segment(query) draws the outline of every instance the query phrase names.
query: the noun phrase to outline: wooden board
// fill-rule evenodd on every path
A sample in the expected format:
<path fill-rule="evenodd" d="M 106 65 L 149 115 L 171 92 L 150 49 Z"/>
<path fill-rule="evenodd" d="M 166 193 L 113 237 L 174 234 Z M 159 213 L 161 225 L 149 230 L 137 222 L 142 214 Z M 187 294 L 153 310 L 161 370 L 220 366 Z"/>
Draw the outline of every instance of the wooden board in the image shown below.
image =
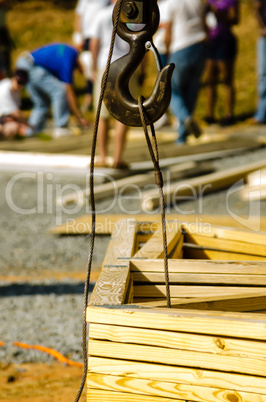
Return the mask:
<path fill-rule="evenodd" d="M 207 296 L 191 298 L 171 298 L 171 304 L 173 308 L 208 310 L 239 312 L 251 312 L 266 311 L 266 290 L 258 291 L 251 294 L 242 294 L 222 296 Z M 134 297 L 134 303 L 140 306 L 154 308 L 168 307 L 165 298 L 161 299 L 157 298 L 138 298 Z"/>
<path fill-rule="evenodd" d="M 166 359 L 172 359 L 172 365 L 184 365 L 184 361 L 188 358 L 189 354 L 181 359 L 174 357 L 175 352 L 180 353 L 185 351 L 193 353 L 199 358 L 200 355 L 205 356 L 200 364 L 204 365 L 214 360 L 218 363 L 223 361 L 223 357 L 229 361 L 231 358 L 230 369 L 239 373 L 247 373 L 257 375 L 264 375 L 261 363 L 266 365 L 266 343 L 257 341 L 250 341 L 226 337 L 216 337 L 209 335 L 204 335 L 187 333 L 170 331 L 157 330 L 92 323 L 90 326 L 90 338 L 94 340 L 109 341 L 124 344 L 132 344 L 132 351 L 136 350 L 134 345 L 150 346 L 156 348 L 155 354 L 145 353 L 144 361 L 148 361 L 147 359 L 154 361 L 156 357 L 165 354 Z M 132 358 L 129 360 L 141 360 L 143 359 Z M 256 368 L 255 361 L 257 361 L 258 365 Z M 126 356 L 121 355 L 121 359 Z M 93 350 L 92 355 L 96 354 Z M 193 367 L 196 367 L 196 361 Z M 250 365 L 247 364 L 250 359 Z M 241 363 L 242 360 L 246 360 Z"/>
<path fill-rule="evenodd" d="M 178 257 L 188 245 L 205 250 L 209 241 L 213 247 L 212 252 L 246 256 L 245 261 L 221 261 L 168 259 L 172 309 L 166 308 L 164 274 L 164 262 L 162 258 L 162 236 L 160 224 L 151 222 L 133 223 L 130 234 L 125 232 L 129 222 L 123 221 L 121 230 L 116 227 L 117 236 L 113 236 L 104 263 L 96 295 L 101 299 L 98 307 L 96 297 L 87 310 L 87 321 L 90 327 L 89 351 L 88 398 L 104 398 L 104 392 L 107 400 L 136 401 L 141 399 L 149 401 L 169 400 L 199 402 L 266 402 L 266 313 L 230 312 L 230 308 L 241 311 L 266 308 L 266 262 L 246 261 L 249 257 L 264 259 L 265 235 L 254 234 L 255 244 L 252 248 L 253 237 L 247 232 L 211 227 L 207 235 L 201 231 L 185 229 L 186 240 L 191 242 L 183 244 L 183 233 L 178 222 L 167 222 L 168 246 L 168 255 Z M 138 304 L 124 305 L 125 302 Z"/>
<path fill-rule="evenodd" d="M 170 273 L 207 274 L 214 274 L 257 275 L 266 275 L 266 262 L 242 262 L 238 261 L 233 263 L 229 263 L 225 261 L 219 261 L 201 260 L 197 261 L 193 260 L 168 260 L 169 271 Z M 148 261 L 142 260 L 130 260 L 130 266 L 131 272 L 163 272 L 163 259 L 153 259 Z"/>
<path fill-rule="evenodd" d="M 104 391 L 102 390 L 89 388 L 87 394 L 87 402 L 173 402 L 173 398 L 164 398 L 152 396 L 145 396 L 141 394 L 129 394 L 128 392 L 124 392 Z M 175 399 L 176 402 L 184 402 L 184 400 Z M 186 402 L 191 402 L 190 400 Z"/>
<path fill-rule="evenodd" d="M 101 175 L 108 181 L 106 183 L 95 186 L 94 191 L 95 200 L 100 200 L 109 197 L 119 196 L 123 196 L 126 194 L 149 185 L 154 182 L 154 172 L 148 172 L 140 174 L 134 174 L 130 169 L 124 178 L 116 180 L 112 180 L 112 172 L 106 172 L 106 175 Z M 214 170 L 210 163 L 205 163 L 188 162 L 176 165 L 167 170 L 164 175 L 168 181 L 181 179 L 185 177 L 191 177 L 200 175 Z M 82 189 L 57 198 L 56 201 L 57 205 L 66 205 L 70 203 L 83 203 L 85 204 L 90 194 L 89 188 Z M 88 166 L 91 161 L 87 161 Z M 65 157 L 66 159 L 70 159 L 70 157 Z M 97 169 L 96 171 L 96 178 L 97 176 Z"/>
<path fill-rule="evenodd" d="M 163 240 L 162 227 L 160 227 L 153 235 L 148 241 L 148 242 L 144 244 L 136 254 L 134 254 L 133 258 L 149 258 L 147 259 L 154 258 L 162 258 L 164 254 Z M 179 242 L 179 240 L 182 244 L 183 236 L 181 230 L 181 225 L 178 223 L 174 224 L 174 225 L 170 223 L 166 223 L 167 248 L 168 255 L 174 250 L 174 249 Z"/>
<path fill-rule="evenodd" d="M 196 178 L 191 179 L 181 182 L 171 184 L 164 189 L 165 197 L 169 204 L 176 203 L 175 197 L 187 197 L 194 196 L 204 189 L 204 194 L 210 193 L 219 189 L 225 188 L 235 183 L 239 180 L 244 178 L 247 174 L 266 166 L 266 161 L 258 161 L 256 162 L 250 163 L 243 166 L 232 168 L 209 174 Z M 147 212 L 155 209 L 159 204 L 159 198 L 156 190 L 151 190 L 143 193 L 142 209 Z"/>
<path fill-rule="evenodd" d="M 230 390 L 240 390 L 244 392 L 255 392 L 259 394 L 264 394 L 266 387 L 266 381 L 265 377 L 251 376 L 248 377 L 242 374 L 228 373 L 216 371 L 204 370 L 197 370 L 190 368 L 176 366 L 152 364 L 121 359 L 114 359 L 89 356 L 89 367 L 91 371 L 100 374 L 121 376 L 124 375 L 133 378 L 139 378 L 149 380 L 157 380 L 175 383 L 178 379 L 179 383 L 187 384 L 204 387 L 212 387 Z"/>
<path fill-rule="evenodd" d="M 153 381 L 138 379 L 134 379 L 122 376 L 105 375 L 89 373 L 87 379 L 88 388 L 93 387 L 107 390 L 110 389 L 125 392 L 154 396 L 168 397 L 177 400 L 181 398 L 184 400 L 191 400 L 197 402 L 207 401 L 210 402 L 225 402 L 232 401 L 255 402 L 266 402 L 266 394 L 260 394 L 250 393 L 235 391 L 229 391 L 225 389 L 220 389 L 212 387 L 200 387 L 183 384 L 158 381 L 159 380 Z"/>
<path fill-rule="evenodd" d="M 248 294 L 248 293 L 252 294 L 256 291 L 260 291 L 263 287 L 231 286 L 216 286 L 208 285 L 210 286 L 202 285 L 195 286 L 191 285 L 170 285 L 170 291 L 171 297 L 178 297 L 182 298 L 195 297 L 202 297 L 208 294 L 208 296 L 229 296 L 241 294 Z M 152 284 L 148 285 L 134 285 L 134 297 L 151 298 L 159 298 L 166 297 L 165 285 L 159 285 Z"/>
<path fill-rule="evenodd" d="M 136 224 L 129 225 L 127 221 L 117 222 L 116 230 L 113 233 L 113 237 L 109 244 L 105 257 L 101 273 L 94 287 L 90 300 L 90 304 L 97 305 L 109 304 L 120 305 L 124 303 L 126 297 L 130 279 L 130 271 L 128 258 L 134 254 L 136 234 Z M 122 257 L 127 258 L 127 262 L 123 260 Z"/>
<path fill-rule="evenodd" d="M 173 309 L 168 310 L 140 308 L 128 308 L 112 309 L 110 314 L 110 309 L 102 307 L 100 308 L 89 306 L 87 310 L 87 322 L 127 326 L 133 326 L 137 328 L 141 328 L 188 332 L 203 334 L 211 334 L 215 336 L 232 336 L 233 333 L 235 338 L 242 338 L 266 341 L 266 315 L 261 314 L 221 312 L 217 311 L 205 311 Z"/>

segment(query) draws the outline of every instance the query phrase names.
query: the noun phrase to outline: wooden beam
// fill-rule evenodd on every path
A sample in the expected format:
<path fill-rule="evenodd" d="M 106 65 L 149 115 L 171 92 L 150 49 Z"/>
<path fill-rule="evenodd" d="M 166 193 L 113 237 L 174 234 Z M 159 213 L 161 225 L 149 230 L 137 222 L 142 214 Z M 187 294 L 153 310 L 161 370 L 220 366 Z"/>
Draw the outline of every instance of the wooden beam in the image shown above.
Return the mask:
<path fill-rule="evenodd" d="M 104 390 L 109 389 L 116 390 L 120 392 L 128 392 L 136 394 L 141 394 L 145 395 L 167 397 L 172 398 L 175 400 L 181 399 L 186 400 L 191 400 L 197 402 L 207 401 L 210 402 L 228 402 L 228 400 L 232 401 L 265 402 L 266 398 L 265 394 L 258 394 L 234 391 L 229 392 L 225 389 L 219 389 L 211 387 L 199 387 L 182 384 L 179 383 L 175 384 L 168 382 L 153 381 L 138 379 L 134 379 L 122 376 L 113 376 L 89 373 L 87 379 L 88 387 L 99 388 Z"/>
<path fill-rule="evenodd" d="M 136 233 L 136 225 L 134 221 L 130 226 L 127 221 L 119 221 L 114 231 L 112 239 L 109 244 L 105 257 L 101 273 L 94 287 L 90 300 L 90 305 L 120 305 L 124 303 L 126 298 L 127 293 L 130 282 L 130 271 L 128 258 L 134 254 Z M 124 257 L 128 259 L 125 262 L 122 258 Z"/>
<path fill-rule="evenodd" d="M 167 348 L 158 346 L 156 347 L 137 344 L 113 342 L 97 340 L 90 338 L 89 345 L 89 355 L 92 356 L 139 361 L 151 363 L 190 367 L 197 369 L 206 369 L 219 371 L 239 373 L 251 375 L 255 375 L 264 376 L 266 369 L 266 363 L 265 359 L 243 358 L 239 356 L 228 356 L 218 355 L 196 351 Z M 248 347 L 248 343 L 247 341 L 246 347 Z"/>
<path fill-rule="evenodd" d="M 215 274 L 203 274 L 195 273 L 197 274 L 181 273 L 169 273 L 169 280 L 171 284 L 202 284 L 225 285 L 235 285 L 258 286 L 266 286 L 266 275 L 255 275 Z M 133 277 L 135 282 L 149 284 L 164 283 L 164 273 L 144 272 L 136 272 Z"/>
<path fill-rule="evenodd" d="M 204 297 L 207 293 L 210 297 L 215 296 L 229 296 L 241 294 L 246 293 L 254 293 L 254 291 L 261 291 L 263 287 L 233 286 L 216 286 L 208 285 L 210 286 L 202 285 L 195 286 L 191 285 L 170 285 L 170 291 L 171 297 L 189 298 L 190 297 Z M 165 285 L 160 285 L 151 284 L 147 285 L 134 285 L 134 297 L 151 298 L 161 298 L 166 296 Z"/>
<path fill-rule="evenodd" d="M 134 258 L 162 258 L 164 254 L 163 239 L 162 228 L 160 227 L 153 235 L 149 241 L 132 257 Z M 166 224 L 167 246 L 167 251 L 169 255 L 173 250 L 179 241 L 183 242 L 182 241 L 183 236 L 181 230 L 181 225 L 177 223 L 177 224 L 173 225 L 169 223 Z"/>
<path fill-rule="evenodd" d="M 185 222 L 182 226 L 184 230 L 185 236 L 185 241 L 188 240 L 191 244 L 193 239 L 195 244 L 203 245 L 204 241 L 209 244 L 214 244 L 214 241 L 217 240 L 218 245 L 220 240 L 225 240 L 224 245 L 224 248 L 228 246 L 228 244 L 234 244 L 233 248 L 243 252 L 243 247 L 253 245 L 254 251 L 258 245 L 258 255 L 262 255 L 260 254 L 266 255 L 266 233 L 261 233 L 253 232 L 251 237 L 250 231 L 246 230 L 242 230 L 234 228 L 226 228 L 218 227 L 213 225 L 208 228 L 208 230 L 202 230 L 202 228 L 198 228 L 192 224 L 187 230 Z M 242 249 L 241 251 L 240 245 L 242 245 Z M 223 245 L 222 241 L 221 244 Z"/>
<path fill-rule="evenodd" d="M 175 383 L 177 382 L 193 386 L 209 387 L 220 388 L 234 391 L 239 390 L 245 392 L 254 392 L 260 394 L 264 394 L 266 387 L 266 381 L 265 377 L 249 376 L 239 374 L 224 372 L 204 370 L 196 370 L 192 368 L 166 365 L 162 365 L 139 362 L 128 360 L 104 358 L 89 356 L 89 369 L 91 372 L 108 375 L 125 376 L 133 378 L 137 378 L 149 380 L 157 380 Z"/>
<path fill-rule="evenodd" d="M 194 298 L 171 298 L 171 302 L 172 308 L 191 309 L 219 311 L 244 312 L 261 311 L 266 311 L 266 290 L 262 290 L 249 294 L 242 293 L 244 294 L 222 296 L 218 296 Z M 154 299 L 134 298 L 134 304 L 140 306 L 152 308 L 166 308 L 167 304 L 165 299 Z"/>
<path fill-rule="evenodd" d="M 228 368 L 223 371 L 235 371 L 239 365 L 238 372 L 264 376 L 265 371 L 261 374 L 262 367 L 258 368 L 262 362 L 258 362 L 258 366 L 256 367 L 255 361 L 260 360 L 265 360 L 266 365 L 266 344 L 259 341 L 255 341 L 225 337 L 217 337 L 209 335 L 202 335 L 172 331 L 168 331 L 110 325 L 91 323 L 89 337 L 94 340 L 108 341 L 132 345 L 132 354 L 136 345 L 156 347 L 159 355 L 163 356 L 163 348 L 165 353 L 165 358 L 173 359 L 172 352 L 179 351 L 186 351 L 206 355 L 207 361 L 211 355 L 209 362 L 213 360 L 222 361 L 223 357 L 231 358 L 234 363 L 228 364 Z M 173 365 L 185 365 L 184 359 L 174 359 Z M 155 355 L 146 353 L 145 357 L 145 361 L 155 359 Z M 240 366 L 243 359 L 250 359 L 251 363 L 249 367 L 247 361 L 243 363 L 243 367 Z M 91 355 L 96 355 L 93 350 Z M 197 365 L 195 360 L 195 367 Z"/>
<path fill-rule="evenodd" d="M 252 162 L 243 166 L 232 168 L 209 174 L 196 178 L 168 185 L 164 190 L 165 198 L 168 204 L 176 203 L 175 197 L 189 197 L 194 196 L 200 192 L 204 191 L 205 194 L 227 187 L 235 183 L 239 180 L 244 178 L 249 173 L 259 169 L 265 167 L 266 163 L 263 159 L 263 161 Z M 151 211 L 159 205 L 159 201 L 158 192 L 155 190 L 151 190 L 143 193 L 142 207 L 144 211 Z"/>
<path fill-rule="evenodd" d="M 173 399 L 151 396 L 147 396 L 140 394 L 141 395 L 135 394 L 131 394 L 127 392 L 121 392 L 101 390 L 89 388 L 87 394 L 87 402 L 173 402 Z M 184 400 L 179 399 L 175 399 L 176 402 L 184 402 Z"/>
<path fill-rule="evenodd" d="M 195 260 L 168 260 L 169 269 L 169 273 L 205 274 L 212 274 L 245 275 L 266 275 L 266 262 L 248 262 L 248 264 L 244 262 L 238 261 L 231 263 L 225 261 Z M 131 260 L 130 267 L 131 272 L 153 272 L 164 273 L 164 262 L 161 258 L 157 260 L 153 259 L 148 261 L 142 260 Z"/>
<path fill-rule="evenodd" d="M 257 255 L 253 255 L 241 253 L 233 252 L 229 252 L 205 246 L 200 246 L 195 244 L 189 243 L 183 243 L 184 259 L 209 259 L 213 260 L 236 261 L 266 261 L 266 257 L 262 257 Z M 244 245 L 243 248 L 244 250 Z"/>
<path fill-rule="evenodd" d="M 92 307 L 88 307 L 87 312 L 87 321 L 91 323 L 97 323 L 128 326 L 142 328 L 168 330 L 206 334 L 210 334 L 214 336 L 233 336 L 239 338 L 266 340 L 266 316 L 263 314 L 220 312 L 214 311 L 204 311 L 173 309 L 167 310 L 140 308 L 127 308 L 113 309 L 110 314 L 109 308 L 99 307 L 101 308 Z"/>

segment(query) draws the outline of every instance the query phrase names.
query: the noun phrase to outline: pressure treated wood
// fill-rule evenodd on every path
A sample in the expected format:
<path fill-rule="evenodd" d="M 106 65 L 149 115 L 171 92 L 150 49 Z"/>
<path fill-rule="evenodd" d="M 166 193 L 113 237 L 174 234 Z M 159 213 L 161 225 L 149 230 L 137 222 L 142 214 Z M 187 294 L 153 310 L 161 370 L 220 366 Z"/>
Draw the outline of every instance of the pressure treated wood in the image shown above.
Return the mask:
<path fill-rule="evenodd" d="M 266 385 L 265 377 L 253 376 L 249 376 L 248 380 L 246 375 L 227 372 L 205 370 L 201 370 L 185 367 L 146 363 L 120 359 L 113 359 L 89 356 L 89 369 L 93 372 L 101 374 L 122 376 L 123 375 L 132 378 L 139 378 L 149 380 L 157 380 L 176 383 L 177 379 L 180 383 L 194 385 L 204 387 L 212 387 L 230 390 L 239 390 L 245 392 L 254 392 L 262 395 L 265 391 Z"/>
<path fill-rule="evenodd" d="M 190 234 L 185 233 L 184 238 L 184 242 L 198 245 L 203 247 L 210 248 L 222 251 L 227 251 L 237 253 L 252 255 L 260 257 L 266 257 L 266 235 L 256 235 L 257 239 L 250 236 L 250 233 L 245 233 L 246 241 L 243 235 L 240 240 L 225 239 L 216 237 L 206 236 L 194 233 Z M 259 242 L 265 243 L 261 245 Z"/>
<path fill-rule="evenodd" d="M 193 196 L 204 190 L 204 195 L 222 188 L 225 188 L 235 183 L 239 180 L 244 178 L 249 173 L 259 169 L 265 167 L 266 163 L 265 161 L 260 161 L 258 162 L 254 162 L 243 166 L 232 168 L 202 176 L 198 178 L 190 179 L 182 182 L 174 183 L 166 187 L 164 191 L 165 197 L 168 201 L 168 203 L 175 203 L 179 201 L 173 197 L 188 197 Z M 151 211 L 159 205 L 159 198 L 157 193 L 154 189 L 143 193 L 143 198 L 142 207 L 144 211 Z"/>
<path fill-rule="evenodd" d="M 217 361 L 221 357 L 225 356 L 233 358 L 239 358 L 240 361 L 246 358 L 262 361 L 266 359 L 266 343 L 257 341 L 248 341 L 240 339 L 225 337 L 217 337 L 208 335 L 158 330 L 110 325 L 92 323 L 90 326 L 90 338 L 97 340 L 105 340 L 122 343 L 153 346 L 159 349 L 165 348 L 165 354 L 169 354 L 173 353 L 169 349 L 195 352 L 196 351 L 203 354 L 213 355 L 217 357 Z M 154 355 L 149 355 L 148 359 L 154 359 Z M 180 361 L 176 361 L 177 365 L 180 365 Z M 240 367 L 240 373 L 244 367 Z"/>
<path fill-rule="evenodd" d="M 169 273 L 208 274 L 249 275 L 266 275 L 266 262 L 252 262 L 238 261 L 233 263 L 229 263 L 226 261 L 198 260 L 169 260 L 168 261 Z M 131 272 L 164 272 L 164 261 L 161 259 L 152 259 L 150 260 L 130 260 L 130 266 Z"/>
<path fill-rule="evenodd" d="M 123 257 L 127 258 L 131 257 L 134 252 L 136 235 L 136 225 L 125 221 L 118 221 L 115 229 L 113 233 L 113 237 L 109 244 L 103 264 L 102 270 L 93 290 L 90 300 L 90 304 L 97 305 L 111 304 L 114 305 L 119 305 L 124 304 L 127 293 L 130 280 L 129 260 L 123 261 Z"/>
<path fill-rule="evenodd" d="M 154 172 L 147 172 L 143 174 L 133 174 L 129 171 L 125 178 L 120 178 L 116 180 L 110 180 L 110 177 L 107 178 L 108 182 L 95 186 L 94 191 L 95 200 L 100 200 L 109 197 L 117 197 L 119 194 L 123 196 L 128 193 L 144 187 L 154 183 Z M 164 174 L 167 180 L 177 180 L 189 177 L 198 176 L 202 174 L 209 173 L 214 170 L 210 163 L 206 163 L 187 162 L 170 167 L 169 170 Z M 89 187 L 57 198 L 56 203 L 59 205 L 66 205 L 70 203 L 77 202 L 86 203 L 86 200 L 89 196 L 90 192 Z M 87 161 L 87 165 L 91 162 Z"/>
<path fill-rule="evenodd" d="M 88 322 L 95 323 L 102 323 L 115 325 L 130 326 L 141 328 L 187 332 L 203 334 L 211 334 L 217 336 L 233 336 L 237 338 L 242 338 L 266 341 L 266 315 L 261 314 L 224 312 L 214 311 L 205 311 L 173 309 L 169 310 L 133 308 L 113 309 L 103 308 L 92 307 L 88 306 L 87 315 Z"/>
<path fill-rule="evenodd" d="M 249 294 L 242 294 L 222 296 L 208 296 L 188 298 L 171 298 L 171 305 L 175 308 L 207 310 L 243 312 L 247 312 L 265 310 L 266 312 L 266 289 Z M 158 308 L 167 307 L 167 303 L 165 299 L 152 298 L 148 299 L 134 297 L 134 303 L 143 307 Z"/>
<path fill-rule="evenodd" d="M 189 243 L 183 243 L 184 259 L 209 259 L 213 260 L 236 261 L 266 261 L 266 257 L 242 253 L 232 252 L 225 251 L 217 249 L 213 249 Z"/>
<path fill-rule="evenodd" d="M 216 296 L 224 296 L 241 294 L 246 293 L 246 294 L 250 293 L 251 295 L 254 291 L 259 291 L 263 288 L 259 287 L 235 286 L 230 286 L 222 287 L 224 286 L 200 285 L 197 286 L 193 285 L 170 285 L 170 289 L 171 297 L 182 297 L 186 298 L 191 297 L 202 297 L 206 295 L 215 297 Z M 137 297 L 155 298 L 166 297 L 165 285 L 150 285 L 134 285 L 134 296 Z"/>
<path fill-rule="evenodd" d="M 162 228 L 158 229 L 148 241 L 132 258 L 162 258 L 164 254 L 163 239 Z M 182 241 L 183 236 L 181 230 L 181 225 L 179 224 L 172 225 L 167 223 L 166 225 L 167 247 L 167 251 L 169 255 L 173 250 L 179 241 Z"/>
<path fill-rule="evenodd" d="M 264 259 L 265 235 L 257 233 L 253 239 L 252 232 L 235 231 L 225 228 L 212 227 L 204 233 L 206 227 L 198 229 L 193 222 L 190 227 L 175 221 L 167 223 L 169 277 L 172 309 L 166 308 L 161 226 L 159 222 L 132 222 L 128 232 L 129 221 L 124 221 L 116 231 L 116 236 L 112 236 L 100 277 L 96 284 L 94 298 L 87 310 L 87 320 L 90 326 L 89 337 L 88 400 L 127 401 L 161 401 L 168 400 L 196 402 L 266 402 L 266 262 L 258 259 Z M 183 253 L 194 248 L 228 255 L 241 256 L 242 261 L 191 260 L 177 259 Z M 183 242 L 184 235 L 190 243 Z M 209 240 L 213 249 L 207 246 Z M 247 261 L 254 257 L 255 261 Z M 124 245 L 121 252 L 120 244 Z"/>
<path fill-rule="evenodd" d="M 135 394 L 130 394 L 127 392 L 122 392 L 106 391 L 95 389 L 89 388 L 87 395 L 87 402 L 143 402 L 173 402 L 173 398 L 164 398 L 152 396 L 147 396 Z M 190 401 L 186 401 L 179 399 L 175 399 L 176 402 L 192 402 Z"/>
<path fill-rule="evenodd" d="M 189 400 L 197 402 L 207 401 L 212 402 L 223 402 L 234 401 L 238 402 L 242 401 L 247 402 L 266 402 L 266 394 L 260 394 L 250 393 L 235 391 L 229 391 L 225 389 L 221 389 L 210 387 L 200 387 L 177 383 L 175 384 L 169 382 L 157 381 L 149 381 L 140 379 L 136 379 L 120 376 L 113 376 L 89 373 L 87 379 L 88 387 L 94 387 L 102 389 L 110 389 L 122 392 L 127 392 L 146 395 L 168 397 L 175 399 L 179 399 L 180 397 L 184 400 Z"/>

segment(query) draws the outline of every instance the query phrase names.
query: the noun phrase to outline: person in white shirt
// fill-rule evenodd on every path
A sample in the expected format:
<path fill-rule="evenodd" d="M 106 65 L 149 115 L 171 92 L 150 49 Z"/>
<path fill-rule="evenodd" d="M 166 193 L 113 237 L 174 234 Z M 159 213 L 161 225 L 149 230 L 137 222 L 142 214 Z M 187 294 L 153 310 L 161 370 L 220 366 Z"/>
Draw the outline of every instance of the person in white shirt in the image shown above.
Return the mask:
<path fill-rule="evenodd" d="M 206 48 L 205 41 L 207 37 L 207 33 L 205 24 L 204 5 L 201 0 L 167 0 L 168 8 L 166 27 L 166 45 L 170 55 L 169 62 L 175 63 L 175 68 L 172 79 L 172 93 L 171 108 L 173 113 L 179 120 L 178 136 L 177 143 L 182 144 L 186 142 L 188 136 L 191 132 L 197 137 L 201 134 L 201 130 L 193 119 L 193 114 L 195 107 L 200 83 L 200 79 L 204 68 Z"/>
<path fill-rule="evenodd" d="M 109 0 L 78 0 L 75 12 L 74 26 L 73 41 L 74 45 L 79 47 L 82 51 L 80 55 L 80 60 L 82 64 L 84 70 L 84 74 L 87 81 L 86 95 L 85 96 L 84 103 L 82 107 L 83 111 L 89 109 L 92 103 L 93 84 L 92 77 L 92 56 L 90 50 L 90 35 L 91 27 L 95 19 L 98 12 L 103 8 L 109 5 Z"/>
<path fill-rule="evenodd" d="M 112 5 L 105 8 L 98 13 L 93 24 L 92 24 L 90 33 L 91 43 L 91 47 L 93 62 L 93 74 L 95 78 L 95 89 L 94 93 L 95 105 L 97 105 L 101 89 L 101 82 L 108 58 L 113 28 L 112 19 L 113 7 L 117 0 L 112 0 Z M 94 165 L 100 167 L 107 167 L 107 153 L 108 137 L 110 114 L 103 102 L 101 110 L 101 114 L 99 122 L 98 136 L 99 154 L 100 160 Z M 118 168 L 120 169 L 127 168 L 127 164 L 122 159 L 122 153 L 124 148 L 126 137 L 128 127 L 119 121 L 115 121 L 115 140 L 114 153 L 113 168 Z M 112 59 L 112 62 L 125 55 L 129 50 L 129 45 L 119 37 L 117 35 L 115 42 Z"/>
<path fill-rule="evenodd" d="M 29 126 L 26 119 L 23 116 L 20 110 L 20 93 L 22 89 L 26 84 L 28 80 L 28 75 L 26 71 L 17 68 L 12 78 L 6 78 L 0 81 L 0 139 L 11 139 L 15 136 L 19 134 L 24 136 L 26 131 Z"/>

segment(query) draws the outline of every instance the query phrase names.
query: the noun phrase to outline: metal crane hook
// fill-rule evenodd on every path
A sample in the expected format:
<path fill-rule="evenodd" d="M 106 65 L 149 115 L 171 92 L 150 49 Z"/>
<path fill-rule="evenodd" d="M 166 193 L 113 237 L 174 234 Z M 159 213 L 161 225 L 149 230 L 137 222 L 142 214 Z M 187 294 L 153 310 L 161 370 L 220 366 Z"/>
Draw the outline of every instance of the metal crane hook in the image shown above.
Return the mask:
<path fill-rule="evenodd" d="M 142 126 L 139 110 L 138 101 L 133 98 L 129 90 L 129 80 L 143 59 L 146 52 L 152 45 L 152 37 L 158 28 L 159 22 L 159 12 L 157 0 L 151 0 L 148 7 L 142 4 L 143 0 L 137 1 L 123 0 L 122 9 L 116 33 L 130 45 L 130 52 L 110 65 L 104 98 L 104 102 L 107 108 L 113 117 L 126 125 L 138 127 Z M 169 105 L 171 98 L 171 78 L 175 65 L 172 63 L 163 68 L 159 73 L 153 90 L 151 95 L 143 101 L 143 107 L 145 108 L 147 119 L 147 124 L 155 123 L 166 111 Z M 144 28 L 139 31 L 131 31 L 127 25 L 127 22 L 145 23 Z M 113 22 L 117 14 L 117 3 L 113 12 Z M 146 16 L 143 15 L 146 10 Z M 139 17 L 142 13 L 142 18 Z"/>

